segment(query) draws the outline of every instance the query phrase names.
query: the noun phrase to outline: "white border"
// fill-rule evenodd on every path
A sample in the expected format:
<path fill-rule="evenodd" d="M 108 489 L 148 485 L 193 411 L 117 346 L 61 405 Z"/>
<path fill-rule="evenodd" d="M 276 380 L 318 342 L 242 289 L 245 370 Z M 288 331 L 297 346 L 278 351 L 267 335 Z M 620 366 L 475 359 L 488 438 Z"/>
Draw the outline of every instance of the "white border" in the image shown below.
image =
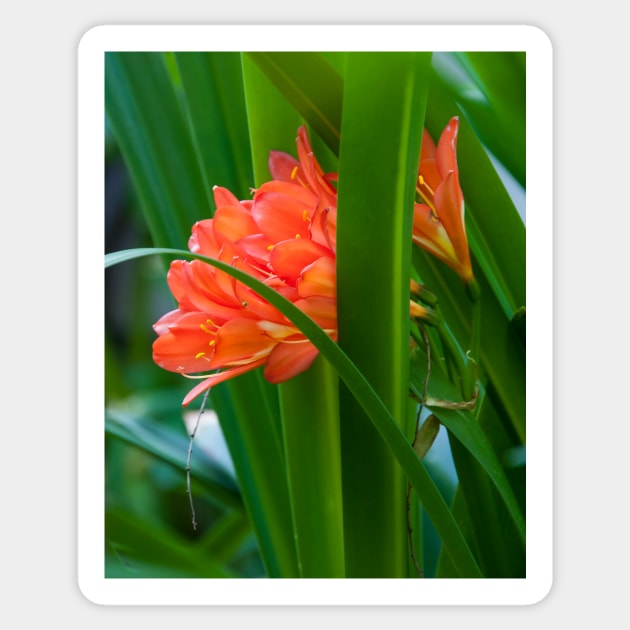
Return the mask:
<path fill-rule="evenodd" d="M 552 45 L 544 32 L 532 26 L 305 26 L 224 26 L 100 26 L 89 30 L 81 40 L 78 53 L 78 532 L 78 582 L 83 595 L 94 603 L 112 605 L 415 605 L 523 605 L 537 603 L 546 597 L 552 586 L 552 477 L 553 364 L 552 349 L 553 291 L 552 124 Z M 375 50 L 376 42 L 379 50 L 488 51 L 525 50 L 527 54 L 527 332 L 527 409 L 537 411 L 528 415 L 527 515 L 528 519 L 527 579 L 515 580 L 305 580 L 104 579 L 104 437 L 100 403 L 103 399 L 104 353 L 101 341 L 104 324 L 103 220 L 104 212 L 104 51 L 217 50 Z"/>

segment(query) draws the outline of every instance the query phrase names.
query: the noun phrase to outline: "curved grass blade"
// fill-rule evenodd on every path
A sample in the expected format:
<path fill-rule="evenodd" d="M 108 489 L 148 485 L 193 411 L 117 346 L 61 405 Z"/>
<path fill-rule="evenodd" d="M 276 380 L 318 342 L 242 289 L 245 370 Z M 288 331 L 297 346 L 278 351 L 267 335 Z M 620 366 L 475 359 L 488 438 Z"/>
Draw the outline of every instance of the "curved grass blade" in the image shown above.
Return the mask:
<path fill-rule="evenodd" d="M 217 267 L 252 289 L 291 320 L 309 339 L 336 369 L 340 377 L 360 403 L 370 419 L 408 477 L 441 538 L 450 558 L 462 577 L 483 577 L 482 573 L 458 525 L 439 491 L 385 405 L 368 381 L 336 343 L 308 316 L 276 291 L 240 270 L 220 261 L 183 250 L 167 248 L 139 248 L 106 254 L 105 259 L 105 268 L 138 257 L 160 254 L 197 259 Z"/>

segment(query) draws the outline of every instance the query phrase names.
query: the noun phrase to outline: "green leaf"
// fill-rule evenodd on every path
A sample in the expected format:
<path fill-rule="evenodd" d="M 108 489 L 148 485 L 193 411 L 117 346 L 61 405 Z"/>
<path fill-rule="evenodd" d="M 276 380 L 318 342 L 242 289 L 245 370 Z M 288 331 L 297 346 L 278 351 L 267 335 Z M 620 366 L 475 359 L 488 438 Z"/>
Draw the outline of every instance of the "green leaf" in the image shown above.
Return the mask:
<path fill-rule="evenodd" d="M 236 560 L 240 550 L 244 545 L 247 539 L 251 534 L 251 525 L 245 513 L 235 512 L 228 512 L 213 526 L 198 544 L 199 548 L 206 554 L 213 558 L 217 562 L 223 565 Z"/>
<path fill-rule="evenodd" d="M 182 479 L 187 466 L 186 458 L 190 441 L 184 431 L 176 431 L 169 426 L 136 418 L 132 415 L 109 408 L 106 412 L 105 430 L 107 435 L 122 441 L 172 465 L 182 472 Z M 208 497 L 218 504 L 231 510 L 243 512 L 244 508 L 239 490 L 231 476 L 213 461 L 199 453 L 191 461 L 191 476 L 201 481 Z"/>
<path fill-rule="evenodd" d="M 242 63 L 248 116 L 249 133 L 251 141 L 253 166 L 256 186 L 270 179 L 268 160 L 270 150 L 284 151 L 296 155 L 296 144 L 295 140 L 298 128 L 303 122 L 301 115 L 282 94 L 278 89 L 251 59 L 248 54 L 244 54 Z"/>
<path fill-rule="evenodd" d="M 240 53 L 234 52 L 177 52 L 174 56 L 181 79 L 183 100 L 191 128 L 191 135 L 201 167 L 201 173 L 208 193 L 216 186 L 226 187 L 240 198 L 247 198 L 253 178 L 250 141 L 247 132 L 247 120 Z"/>
<path fill-rule="evenodd" d="M 264 299 L 277 308 L 302 331 L 335 368 L 340 377 L 360 403 L 370 419 L 406 474 L 424 505 L 460 575 L 470 577 L 481 577 L 481 572 L 460 529 L 444 500 L 422 464 L 418 459 L 407 439 L 395 422 L 386 406 L 363 375 L 335 342 L 309 317 L 288 300 L 268 286 L 236 268 L 217 260 L 182 250 L 167 248 L 139 248 L 110 253 L 105 256 L 105 267 L 143 256 L 159 254 L 198 259 L 222 270 L 255 291 Z"/>
<path fill-rule="evenodd" d="M 514 498 L 504 502 L 488 474 L 471 453 L 453 433 L 449 431 L 449 439 L 455 465 L 460 482 L 461 494 L 466 506 L 473 545 L 485 576 L 491 578 L 525 578 L 525 524 L 515 496 L 510 487 L 510 493 Z M 481 402 L 481 408 L 475 421 L 480 422 L 480 415 L 489 407 Z M 502 477 L 507 477 L 503 472 Z"/>
<path fill-rule="evenodd" d="M 183 247 L 187 244 L 192 223 L 209 215 L 209 196 L 203 185 L 203 178 L 185 117 L 162 55 L 158 53 L 107 52 L 105 56 L 105 106 L 108 119 L 128 168 L 154 243 L 159 246 Z"/>
<path fill-rule="evenodd" d="M 269 577 L 298 577 L 297 561 L 293 540 L 292 523 L 285 470 L 284 453 L 276 403 L 266 394 L 270 384 L 265 382 L 258 370 L 217 386 L 213 391 L 213 403 L 234 464 L 240 489 L 258 541 L 261 555 Z"/>
<path fill-rule="evenodd" d="M 430 65 L 430 54 L 402 53 L 355 53 L 348 56 L 344 88 L 344 107 L 340 148 L 337 229 L 337 277 L 339 345 L 361 371 L 381 398 L 404 434 L 410 433 L 406 425 L 409 375 L 409 272 L 411 260 L 411 227 L 417 168 Z M 370 426 L 361 405 L 344 388 L 341 392 L 342 445 L 347 571 L 349 577 L 406 577 L 408 572 L 405 510 L 406 480 L 377 431 Z"/>
<path fill-rule="evenodd" d="M 187 543 L 170 530 L 157 526 L 151 520 L 121 509 L 107 510 L 105 528 L 106 538 L 105 578 L 233 578 L 234 574 L 211 557 L 199 553 L 195 546 Z"/>
<path fill-rule="evenodd" d="M 483 430 L 471 412 L 437 406 L 432 406 L 430 401 L 427 405 L 430 409 L 480 465 L 492 482 L 505 503 L 511 518 L 512 518 L 523 541 L 525 540 L 525 520 L 500 460 Z M 431 364 L 431 373 L 428 392 L 430 398 L 440 401 L 460 402 L 458 390 L 449 382 L 444 371 L 440 370 L 439 364 L 434 359 Z M 423 382 L 426 369 L 426 355 L 418 350 L 412 355 L 411 368 L 411 389 L 418 398 L 422 399 L 422 392 L 419 384 Z M 486 401 L 483 392 L 476 403 L 480 408 Z"/>
<path fill-rule="evenodd" d="M 441 61 L 438 65 L 438 76 L 445 87 L 459 103 L 479 138 L 506 167 L 521 185 L 525 187 L 525 123 L 526 117 L 525 100 L 526 75 L 525 52 L 512 51 L 496 52 L 475 52 L 441 53 Z"/>
<path fill-rule="evenodd" d="M 245 54 L 279 90 L 327 144 L 335 154 L 339 151 L 343 81 L 341 77 L 321 54 L 313 52 L 250 52 Z"/>
<path fill-rule="evenodd" d="M 301 578 L 345 578 L 343 511 L 339 433 L 338 382 L 336 374 L 325 359 L 319 355 L 311 368 L 280 385 L 281 403 L 287 471 L 291 500 L 296 546 Z"/>

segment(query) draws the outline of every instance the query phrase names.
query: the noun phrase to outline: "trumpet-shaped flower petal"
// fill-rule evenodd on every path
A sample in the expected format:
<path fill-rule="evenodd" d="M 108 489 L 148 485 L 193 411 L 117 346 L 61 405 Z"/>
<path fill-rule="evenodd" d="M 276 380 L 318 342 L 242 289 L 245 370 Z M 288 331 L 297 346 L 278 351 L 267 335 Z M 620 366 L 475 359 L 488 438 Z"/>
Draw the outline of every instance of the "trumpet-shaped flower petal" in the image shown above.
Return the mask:
<path fill-rule="evenodd" d="M 153 345 L 153 354 L 155 362 L 164 369 L 181 373 L 194 373 L 208 370 L 209 361 L 216 338 L 216 328 L 202 312 L 186 312 L 175 310 L 162 317 L 154 326 L 155 331 L 160 335 Z"/>
<path fill-rule="evenodd" d="M 251 371 L 263 365 L 267 362 L 266 357 L 243 365 L 210 375 L 188 392 L 184 399 L 182 404 L 185 406 L 192 402 L 195 398 L 209 389 L 223 382 L 247 372 Z"/>
<path fill-rule="evenodd" d="M 309 368 L 315 359 L 318 353 L 317 348 L 311 343 L 305 340 L 301 342 L 292 344 L 288 343 L 282 343 L 277 345 L 272 352 L 268 360 L 263 375 L 271 383 L 280 383 L 286 381 Z"/>
<path fill-rule="evenodd" d="M 336 262 L 335 258 L 327 256 L 322 256 L 309 265 L 305 266 L 296 284 L 299 295 L 304 298 L 312 296 L 323 296 L 336 299 Z"/>
<path fill-rule="evenodd" d="M 217 330 L 216 339 L 216 349 L 210 361 L 209 369 L 244 365 L 268 356 L 277 342 L 268 336 L 260 326 L 259 322 L 251 319 L 237 318 L 228 321 Z"/>
<path fill-rule="evenodd" d="M 270 253 L 270 263 L 278 277 L 284 280 L 291 285 L 295 286 L 302 275 L 305 268 L 313 263 L 320 258 L 331 255 L 331 253 L 329 249 L 308 239 L 290 239 L 282 242 L 275 246 Z"/>
<path fill-rule="evenodd" d="M 254 198 L 254 205 L 252 211 L 252 216 L 263 233 L 273 242 L 296 238 L 310 238 L 309 229 L 311 218 L 315 210 L 316 197 L 301 187 L 291 183 L 277 182 L 278 186 L 270 187 L 264 185 L 256 191 Z"/>
<path fill-rule="evenodd" d="M 459 118 L 454 116 L 445 128 L 436 147 L 428 132 L 424 131 L 420 158 L 417 191 L 423 202 L 414 206 L 413 241 L 453 268 L 467 284 L 474 280 L 464 220 L 464 200 L 460 185 L 456 153 L 457 138 L 459 127 Z"/>

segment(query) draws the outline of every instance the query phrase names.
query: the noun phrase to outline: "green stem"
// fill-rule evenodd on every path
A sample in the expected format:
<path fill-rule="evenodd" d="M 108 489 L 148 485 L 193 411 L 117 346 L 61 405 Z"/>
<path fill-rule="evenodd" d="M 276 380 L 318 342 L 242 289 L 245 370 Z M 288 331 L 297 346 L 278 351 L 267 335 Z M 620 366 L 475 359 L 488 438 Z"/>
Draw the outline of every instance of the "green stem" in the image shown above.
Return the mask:
<path fill-rule="evenodd" d="M 478 372 L 477 366 L 480 361 L 481 320 L 481 301 L 478 291 L 471 295 L 472 311 L 471 336 L 467 358 L 464 382 L 464 396 L 466 400 L 470 400 L 473 396 Z"/>
<path fill-rule="evenodd" d="M 466 378 L 467 369 L 462 356 L 462 353 L 452 333 L 443 320 L 437 328 L 438 333 L 444 349 L 449 375 L 453 383 L 461 392 L 465 398 L 466 390 L 464 383 Z"/>

